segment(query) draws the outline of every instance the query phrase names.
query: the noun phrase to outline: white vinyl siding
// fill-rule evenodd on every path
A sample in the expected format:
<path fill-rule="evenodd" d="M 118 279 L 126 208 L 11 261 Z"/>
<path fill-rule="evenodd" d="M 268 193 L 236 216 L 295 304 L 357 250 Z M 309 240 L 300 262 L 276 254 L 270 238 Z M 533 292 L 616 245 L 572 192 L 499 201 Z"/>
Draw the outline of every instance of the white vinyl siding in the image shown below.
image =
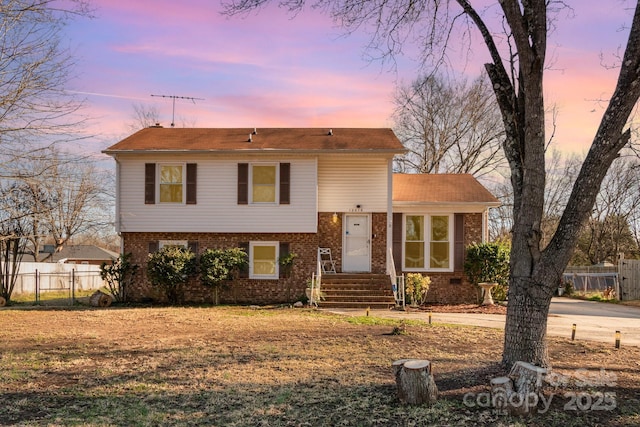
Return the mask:
<path fill-rule="evenodd" d="M 118 156 L 120 173 L 119 181 L 118 213 L 119 232 L 148 232 L 161 231 L 184 232 L 290 232 L 294 233 L 317 232 L 317 170 L 315 158 L 276 158 L 266 159 L 268 163 L 286 162 L 291 164 L 290 181 L 290 204 L 285 205 L 271 204 L 247 205 L 237 205 L 237 185 L 238 163 L 261 163 L 265 158 L 253 158 L 197 156 L 171 156 L 170 160 L 161 156 L 151 159 L 147 156 L 135 155 Z M 166 204 L 144 205 L 144 163 L 156 162 L 160 164 L 168 162 L 196 163 L 198 168 L 197 183 L 197 205 L 184 205 Z"/>
<path fill-rule="evenodd" d="M 318 204 L 320 212 L 387 212 L 388 204 L 388 159 L 360 154 L 356 155 L 324 156 L 318 159 Z"/>

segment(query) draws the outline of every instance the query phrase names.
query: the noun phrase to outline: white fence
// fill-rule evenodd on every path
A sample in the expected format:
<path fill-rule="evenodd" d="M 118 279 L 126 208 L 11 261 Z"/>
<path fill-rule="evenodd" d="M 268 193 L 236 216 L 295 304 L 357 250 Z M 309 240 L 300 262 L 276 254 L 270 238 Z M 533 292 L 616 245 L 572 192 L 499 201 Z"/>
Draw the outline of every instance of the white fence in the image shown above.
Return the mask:
<path fill-rule="evenodd" d="M 96 265 L 76 264 L 21 262 L 20 267 L 13 294 L 38 294 L 42 292 L 53 291 L 62 291 L 66 290 L 73 291 L 99 289 L 106 285 L 100 276 L 100 267 Z"/>

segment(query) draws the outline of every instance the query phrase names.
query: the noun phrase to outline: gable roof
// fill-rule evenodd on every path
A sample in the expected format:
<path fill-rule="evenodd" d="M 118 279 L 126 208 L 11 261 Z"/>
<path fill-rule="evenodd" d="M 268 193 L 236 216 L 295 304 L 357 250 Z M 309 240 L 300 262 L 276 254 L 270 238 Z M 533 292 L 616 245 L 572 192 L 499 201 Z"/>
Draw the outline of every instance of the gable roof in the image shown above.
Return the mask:
<path fill-rule="evenodd" d="M 157 126 L 143 129 L 102 151 L 107 154 L 129 153 L 154 151 L 169 152 L 191 152 L 195 151 L 210 152 L 263 151 L 267 150 L 300 151 L 377 152 L 386 152 L 393 154 L 404 152 L 404 148 L 391 129 L 359 128 L 336 128 L 331 130 L 316 128 L 259 128 L 255 135 L 252 128 L 165 128 Z"/>
<path fill-rule="evenodd" d="M 490 206 L 499 206 L 500 202 L 481 184 L 471 174 L 405 174 L 395 173 L 393 177 L 393 203 L 438 204 L 447 203 L 451 204 L 466 203 L 484 204 Z"/>
<path fill-rule="evenodd" d="M 105 261 L 118 258 L 119 254 L 109 250 L 93 245 L 66 245 L 58 252 L 53 254 L 52 259 L 53 262 L 58 262 L 62 260 L 86 260 Z"/>

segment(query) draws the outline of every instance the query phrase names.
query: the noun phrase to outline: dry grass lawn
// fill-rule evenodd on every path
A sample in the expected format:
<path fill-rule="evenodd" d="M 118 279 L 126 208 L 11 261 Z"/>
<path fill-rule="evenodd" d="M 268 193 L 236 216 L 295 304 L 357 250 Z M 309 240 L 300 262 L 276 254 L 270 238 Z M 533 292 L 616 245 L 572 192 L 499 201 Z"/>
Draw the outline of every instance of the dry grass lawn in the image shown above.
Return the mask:
<path fill-rule="evenodd" d="M 350 318 L 303 309 L 197 308 L 114 308 L 102 309 L 45 310 L 41 309 L 0 309 L 1 374 L 0 389 L 0 425 L 165 426 L 201 425 L 206 426 L 428 426 L 432 425 L 537 426 L 640 425 L 640 348 L 626 346 L 616 351 L 612 345 L 552 338 L 550 344 L 555 371 L 571 379 L 570 384 L 545 388 L 545 396 L 552 398 L 550 410 L 529 419 L 513 418 L 479 406 L 475 398 L 488 390 L 489 379 L 503 373 L 499 364 L 503 335 L 499 330 L 410 322 L 405 335 L 389 335 L 397 322 L 370 317 Z M 441 398 L 435 406 L 403 407 L 397 400 L 391 362 L 401 358 L 431 359 Z M 597 378 L 601 368 L 614 377 L 610 384 L 579 384 L 577 377 Z"/>

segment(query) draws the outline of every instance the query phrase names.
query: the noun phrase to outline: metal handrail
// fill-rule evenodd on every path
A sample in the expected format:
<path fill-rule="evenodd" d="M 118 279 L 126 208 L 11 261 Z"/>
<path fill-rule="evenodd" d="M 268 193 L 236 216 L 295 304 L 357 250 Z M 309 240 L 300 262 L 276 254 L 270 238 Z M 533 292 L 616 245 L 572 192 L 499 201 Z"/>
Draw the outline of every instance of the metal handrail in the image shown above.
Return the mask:
<path fill-rule="evenodd" d="M 315 299 L 315 294 L 320 295 L 322 271 L 320 256 L 318 253 L 317 269 L 316 273 L 312 273 L 311 286 L 311 290 L 309 298 L 309 305 L 310 307 L 315 305 L 317 308 L 318 303 Z"/>
<path fill-rule="evenodd" d="M 387 257 L 387 272 L 389 275 L 392 289 L 396 303 L 396 305 L 400 305 L 404 310 L 405 306 L 404 276 L 404 275 L 398 276 L 395 266 L 392 249 L 389 247 L 389 253 Z"/>

